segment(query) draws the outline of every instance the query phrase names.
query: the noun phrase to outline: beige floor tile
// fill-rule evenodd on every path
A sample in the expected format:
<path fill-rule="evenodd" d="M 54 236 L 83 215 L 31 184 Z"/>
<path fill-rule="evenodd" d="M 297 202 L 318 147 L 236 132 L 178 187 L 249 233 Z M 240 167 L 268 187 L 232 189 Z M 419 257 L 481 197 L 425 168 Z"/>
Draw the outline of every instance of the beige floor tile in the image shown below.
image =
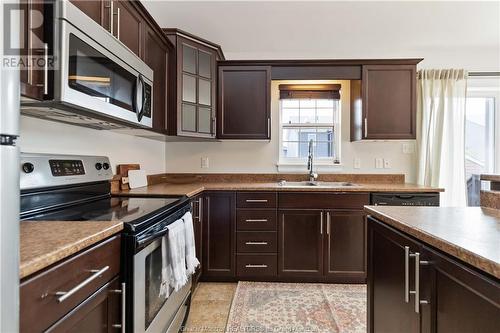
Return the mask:
<path fill-rule="evenodd" d="M 199 300 L 193 299 L 189 315 L 184 332 L 224 332 L 228 317 L 231 305 L 231 301 L 219 300 Z"/>
<path fill-rule="evenodd" d="M 220 283 L 204 282 L 199 283 L 194 295 L 193 300 L 202 300 L 225 301 L 231 301 L 234 295 L 238 283 Z"/>

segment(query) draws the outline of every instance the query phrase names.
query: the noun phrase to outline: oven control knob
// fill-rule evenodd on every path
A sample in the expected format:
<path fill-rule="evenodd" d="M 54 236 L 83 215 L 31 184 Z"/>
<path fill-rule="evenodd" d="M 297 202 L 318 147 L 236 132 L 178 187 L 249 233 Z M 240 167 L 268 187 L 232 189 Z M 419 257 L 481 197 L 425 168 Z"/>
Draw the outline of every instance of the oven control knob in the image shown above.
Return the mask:
<path fill-rule="evenodd" d="M 109 164 L 105 162 L 105 163 L 102 164 L 102 166 L 104 170 L 108 170 L 110 166 Z"/>
<path fill-rule="evenodd" d="M 22 170 L 26 173 L 30 173 L 34 171 L 34 165 L 31 163 L 27 162 L 22 164 Z"/>
<path fill-rule="evenodd" d="M 98 163 L 95 164 L 95 168 L 98 170 L 101 170 L 102 168 L 102 164 L 98 162 Z"/>

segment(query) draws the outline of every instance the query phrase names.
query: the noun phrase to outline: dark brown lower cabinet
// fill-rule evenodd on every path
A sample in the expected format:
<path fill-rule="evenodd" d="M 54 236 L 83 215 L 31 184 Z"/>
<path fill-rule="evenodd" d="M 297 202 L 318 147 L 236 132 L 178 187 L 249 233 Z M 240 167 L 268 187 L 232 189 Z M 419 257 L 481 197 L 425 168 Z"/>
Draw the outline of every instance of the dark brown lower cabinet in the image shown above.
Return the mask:
<path fill-rule="evenodd" d="M 203 223 L 202 258 L 202 275 L 204 279 L 234 279 L 235 275 L 235 206 L 236 193 L 232 192 L 208 192 L 204 194 L 203 207 L 203 212 L 204 219 Z"/>
<path fill-rule="evenodd" d="M 333 282 L 351 282 L 364 283 L 366 279 L 366 229 L 365 216 L 363 211 L 355 210 L 345 210 L 340 211 L 332 210 L 326 212 L 327 218 L 326 234 L 324 247 L 325 251 L 324 259 L 325 259 L 324 273 L 327 280 Z"/>
<path fill-rule="evenodd" d="M 20 332 L 43 332 L 47 330 L 57 332 L 108 332 L 117 331 L 117 327 L 112 326 L 121 324 L 121 310 L 122 288 L 118 281 L 120 270 L 121 236 L 117 235 L 104 240 L 45 270 L 23 279 L 20 284 Z"/>
<path fill-rule="evenodd" d="M 450 333 L 461 332 L 496 332 L 500 326 L 500 284 L 498 280 L 469 267 L 441 252 L 431 249 L 419 241 L 413 239 L 375 219 L 368 218 L 368 331 L 373 333 L 408 332 Z"/>
<path fill-rule="evenodd" d="M 406 332 L 420 332 L 420 315 L 414 311 L 414 303 L 410 299 L 407 289 L 414 286 L 414 265 L 408 265 L 409 271 L 405 275 L 405 247 L 408 247 L 408 251 L 415 252 L 421 251 L 419 244 L 400 233 L 374 222 L 370 219 L 368 223 L 368 305 L 368 324 L 369 332 L 397 333 Z M 408 283 L 408 288 L 405 288 L 405 276 L 409 278 Z"/>
<path fill-rule="evenodd" d="M 194 237 L 195 239 L 196 257 L 200 262 L 200 266 L 199 266 L 194 274 L 192 281 L 192 291 L 194 291 L 201 276 L 202 266 L 203 233 L 202 227 L 203 225 L 203 196 L 199 195 L 191 199 L 192 205 L 193 225 Z"/>
<path fill-rule="evenodd" d="M 279 236 L 278 245 L 278 273 L 281 278 L 320 278 L 323 274 L 323 226 L 324 212 L 320 210 L 278 210 L 279 223 L 278 232 Z"/>
<path fill-rule="evenodd" d="M 425 247 L 423 251 L 423 260 L 429 261 L 429 266 L 425 268 L 425 278 L 422 278 L 421 286 L 423 290 L 420 301 L 429 301 L 429 305 L 421 305 L 422 319 L 422 325 L 426 332 L 498 332 L 500 325 L 500 282 L 486 276 L 434 250 Z M 427 312 L 423 311 L 427 307 Z"/>
<path fill-rule="evenodd" d="M 119 279 L 115 278 L 100 289 L 70 312 L 45 332 L 96 332 L 109 333 L 114 332 L 118 332 L 121 327 L 121 289 Z"/>

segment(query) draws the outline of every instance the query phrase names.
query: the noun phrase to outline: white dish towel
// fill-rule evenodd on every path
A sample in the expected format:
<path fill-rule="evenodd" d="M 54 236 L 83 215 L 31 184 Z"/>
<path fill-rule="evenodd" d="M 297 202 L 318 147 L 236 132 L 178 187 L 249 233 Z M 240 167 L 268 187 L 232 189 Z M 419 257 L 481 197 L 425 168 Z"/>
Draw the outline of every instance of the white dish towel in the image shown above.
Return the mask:
<path fill-rule="evenodd" d="M 161 283 L 159 295 L 161 297 L 165 297 L 165 298 L 169 296 L 169 286 L 172 273 L 171 270 L 170 257 L 168 254 L 169 249 L 168 248 L 168 234 L 164 236 L 163 235 L 161 244 L 162 262 L 161 279 Z"/>
<path fill-rule="evenodd" d="M 188 280 L 188 277 L 186 273 L 185 239 L 185 229 L 183 220 L 179 219 L 168 226 L 168 232 L 162 241 L 162 285 L 169 285 L 176 291 L 180 290 L 185 285 Z M 163 243 L 166 241 L 165 252 L 163 252 Z M 165 288 L 160 288 L 160 294 L 163 289 Z"/>
<path fill-rule="evenodd" d="M 183 215 L 182 219 L 184 223 L 185 237 L 185 243 L 186 265 L 186 272 L 188 276 L 192 275 L 200 264 L 199 260 L 196 257 L 195 239 L 194 236 L 193 221 L 191 212 L 188 212 Z"/>

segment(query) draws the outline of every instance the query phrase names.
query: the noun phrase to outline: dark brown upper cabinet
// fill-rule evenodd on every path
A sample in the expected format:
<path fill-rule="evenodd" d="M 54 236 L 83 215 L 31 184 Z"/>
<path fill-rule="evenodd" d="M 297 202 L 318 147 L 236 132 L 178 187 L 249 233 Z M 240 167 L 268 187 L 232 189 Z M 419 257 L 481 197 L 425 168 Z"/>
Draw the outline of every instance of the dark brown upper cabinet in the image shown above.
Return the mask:
<path fill-rule="evenodd" d="M 113 13 L 111 18 L 113 26 L 112 33 L 117 38 L 133 52 L 140 57 L 142 57 L 142 50 L 143 46 L 142 43 L 144 24 L 144 20 L 133 1 L 123 0 L 114 0 L 112 3 L 112 7 Z"/>
<path fill-rule="evenodd" d="M 363 140 L 412 139 L 416 139 L 416 62 L 415 64 L 381 65 L 362 65 L 362 80 L 351 80 L 351 141 Z"/>
<path fill-rule="evenodd" d="M 99 24 L 109 31 L 110 18 L 111 12 L 111 5 L 112 1 L 108 0 L 107 1 L 103 0 L 91 0 L 87 1 L 75 0 L 70 0 L 70 2 Z"/>
<path fill-rule="evenodd" d="M 171 45 L 160 30 L 158 31 L 148 24 L 149 25 L 145 25 L 143 61 L 154 71 L 153 104 L 153 129 L 158 132 L 162 132 L 166 133 L 167 129 L 168 97 L 169 74 L 168 69 L 168 64 L 169 58 L 172 54 L 173 50 Z"/>
<path fill-rule="evenodd" d="M 219 64 L 218 71 L 218 99 L 217 122 L 217 138 L 222 139 L 262 139 L 269 140 L 271 137 L 271 128 L 270 107 L 271 99 L 270 95 L 271 77 L 271 66 L 229 66 Z"/>
<path fill-rule="evenodd" d="M 169 118 L 169 133 L 173 135 L 200 138 L 215 138 L 216 132 L 215 126 L 217 82 L 216 65 L 218 60 L 224 58 L 219 46 L 195 36 L 177 29 L 164 29 L 165 33 L 176 49 L 176 57 L 172 58 L 171 73 L 175 78 L 172 79 L 172 111 Z"/>
<path fill-rule="evenodd" d="M 24 0 L 20 2 L 22 16 L 21 39 L 22 48 L 19 55 L 29 63 L 29 58 L 42 59 L 49 56 L 51 46 L 47 36 L 50 31 L 51 26 L 46 24 L 39 24 L 47 20 L 49 23 L 51 19 L 51 13 L 43 2 L 34 0 Z M 20 87 L 21 95 L 30 98 L 41 100 L 49 93 L 49 76 L 51 74 L 47 67 L 33 67 L 27 66 L 20 69 Z M 40 13 L 43 21 L 40 21 Z"/>
<path fill-rule="evenodd" d="M 143 43 L 145 24 L 156 25 L 156 22 L 150 17 L 145 8 L 141 5 L 139 1 L 123 0 L 94 0 L 88 1 L 74 0 L 70 0 L 73 4 L 112 34 L 137 55 L 143 57 Z"/>

